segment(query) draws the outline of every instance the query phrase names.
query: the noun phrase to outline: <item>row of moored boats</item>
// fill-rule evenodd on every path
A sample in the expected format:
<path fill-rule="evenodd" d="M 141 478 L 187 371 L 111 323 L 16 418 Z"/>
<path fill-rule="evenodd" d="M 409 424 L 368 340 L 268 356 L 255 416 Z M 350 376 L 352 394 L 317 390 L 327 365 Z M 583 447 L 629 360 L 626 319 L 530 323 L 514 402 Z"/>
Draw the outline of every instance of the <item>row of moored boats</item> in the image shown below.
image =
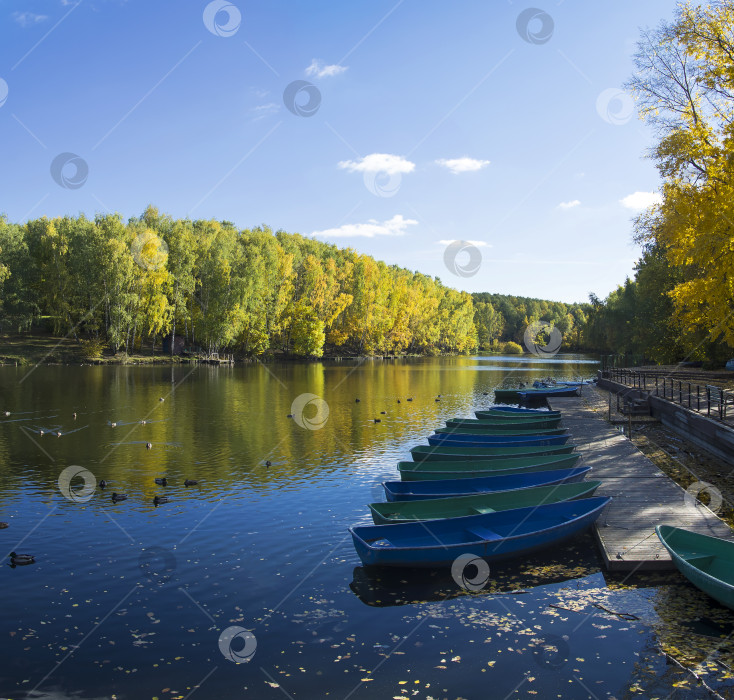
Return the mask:
<path fill-rule="evenodd" d="M 384 482 L 386 502 L 369 504 L 375 525 L 350 527 L 356 551 L 365 565 L 390 566 L 449 566 L 462 555 L 469 554 L 490 561 L 518 556 L 550 546 L 577 534 L 593 524 L 612 498 L 593 496 L 601 482 L 585 480 L 591 468 L 578 465 L 580 456 L 569 442 L 570 434 L 561 425 L 561 413 L 557 411 L 506 406 L 495 406 L 469 419 L 452 419 L 428 438 L 428 445 L 415 446 L 411 451 L 413 460 L 398 463 L 398 470 L 401 480 Z"/>
<path fill-rule="evenodd" d="M 399 480 L 383 483 L 386 501 L 369 505 L 375 525 L 350 528 L 356 550 L 364 565 L 429 567 L 451 565 L 466 553 L 490 561 L 523 555 L 564 541 L 593 525 L 612 498 L 593 496 L 601 482 L 586 479 L 591 468 L 579 464 L 580 457 L 561 423 L 561 411 L 500 405 L 478 412 L 470 419 L 452 419 L 428 438 L 428 444 L 411 448 L 412 460 L 398 463 Z M 655 531 L 680 572 L 696 586 L 726 606 L 734 609 L 734 542 L 662 524 Z M 534 387 L 537 397 L 544 391 L 569 391 L 560 386 Z M 522 388 L 508 398 L 521 398 Z"/>

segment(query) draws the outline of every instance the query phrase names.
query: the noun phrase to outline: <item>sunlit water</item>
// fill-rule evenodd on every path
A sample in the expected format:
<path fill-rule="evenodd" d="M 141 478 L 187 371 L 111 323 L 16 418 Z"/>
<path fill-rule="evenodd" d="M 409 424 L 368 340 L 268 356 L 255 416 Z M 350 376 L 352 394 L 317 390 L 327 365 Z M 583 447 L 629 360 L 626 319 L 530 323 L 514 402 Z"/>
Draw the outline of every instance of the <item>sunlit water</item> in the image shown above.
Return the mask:
<path fill-rule="evenodd" d="M 605 580 L 590 533 L 542 555 L 493 566 L 489 584 L 474 594 L 461 589 L 448 571 L 371 572 L 361 567 L 346 527 L 370 522 L 366 503 L 383 498 L 380 481 L 396 477 L 395 464 L 445 420 L 490 404 L 492 388 L 534 378 L 592 376 L 597 368 L 593 358 L 566 355 L 546 360 L 511 357 L 481 357 L 223 367 L 53 367 L 0 369 L 0 520 L 10 524 L 0 532 L 3 556 L 14 550 L 35 555 L 34 565 L 0 568 L 3 602 L 0 613 L 0 697 L 97 698 L 389 698 L 620 697 L 644 690 L 644 697 L 666 696 L 681 677 L 657 652 L 657 645 L 693 643 L 707 655 L 732 631 L 732 616 L 673 574 L 653 579 Z M 109 483 L 86 498 L 80 477 L 65 498 L 58 477 L 72 464 Z M 296 398 L 308 392 L 324 400 L 305 409 L 309 430 L 290 417 Z M 233 625 L 249 632 L 231 642 L 220 635 Z M 127 494 L 127 501 L 112 503 L 111 492 Z M 169 503 L 155 507 L 155 495 L 168 495 Z M 697 692 L 680 689 L 675 697 L 695 697 Z M 168 487 L 156 485 L 154 479 L 166 476 Z"/>

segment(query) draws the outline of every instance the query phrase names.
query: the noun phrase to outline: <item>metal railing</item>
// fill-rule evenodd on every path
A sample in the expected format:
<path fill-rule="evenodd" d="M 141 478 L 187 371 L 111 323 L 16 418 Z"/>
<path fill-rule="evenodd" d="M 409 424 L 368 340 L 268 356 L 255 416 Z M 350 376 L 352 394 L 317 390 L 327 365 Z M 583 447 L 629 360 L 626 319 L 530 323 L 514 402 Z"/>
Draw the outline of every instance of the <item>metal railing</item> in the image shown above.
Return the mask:
<path fill-rule="evenodd" d="M 701 385 L 682 379 L 677 379 L 664 375 L 657 371 L 648 372 L 644 371 L 615 368 L 608 370 L 608 375 L 611 380 L 629 387 L 640 390 L 667 400 L 697 412 L 706 411 L 706 415 L 711 416 L 713 410 L 714 416 L 722 420 L 727 419 L 727 406 L 734 406 L 734 392 L 711 385 Z"/>

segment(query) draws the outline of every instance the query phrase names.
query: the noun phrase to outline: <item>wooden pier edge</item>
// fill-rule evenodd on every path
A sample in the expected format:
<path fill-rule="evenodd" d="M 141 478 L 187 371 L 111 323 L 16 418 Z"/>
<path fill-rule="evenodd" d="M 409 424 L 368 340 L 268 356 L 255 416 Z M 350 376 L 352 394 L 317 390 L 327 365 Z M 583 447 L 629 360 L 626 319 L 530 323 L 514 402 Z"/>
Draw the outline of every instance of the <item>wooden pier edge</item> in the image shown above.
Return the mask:
<path fill-rule="evenodd" d="M 552 408 L 562 411 L 563 424 L 569 430 L 585 465 L 592 467 L 591 478 L 602 482 L 596 495 L 612 496 L 612 500 L 592 529 L 599 547 L 605 568 L 611 572 L 636 572 L 670 570 L 675 568 L 670 556 L 655 534 L 655 526 L 665 524 L 728 539 L 734 539 L 731 528 L 666 475 L 626 437 L 607 422 L 587 404 L 582 397 L 552 398 Z"/>

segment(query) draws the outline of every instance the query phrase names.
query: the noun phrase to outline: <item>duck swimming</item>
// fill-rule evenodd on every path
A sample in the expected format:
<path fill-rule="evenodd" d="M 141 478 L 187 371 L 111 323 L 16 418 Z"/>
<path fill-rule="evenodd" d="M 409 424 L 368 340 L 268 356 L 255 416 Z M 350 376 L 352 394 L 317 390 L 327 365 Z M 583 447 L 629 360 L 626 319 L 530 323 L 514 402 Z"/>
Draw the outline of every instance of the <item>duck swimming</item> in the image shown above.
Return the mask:
<path fill-rule="evenodd" d="M 20 566 L 29 564 L 34 563 L 35 559 L 33 555 L 21 554 L 20 555 L 15 552 L 10 553 L 11 564 L 16 566 Z"/>
<path fill-rule="evenodd" d="M 160 504 L 168 503 L 169 502 L 169 498 L 165 496 L 155 496 L 153 500 L 153 501 L 156 506 Z"/>
<path fill-rule="evenodd" d="M 125 500 L 129 497 L 128 496 L 123 494 L 118 494 L 113 492 L 111 497 L 113 501 L 120 501 Z"/>
<path fill-rule="evenodd" d="M 189 486 L 197 485 L 199 481 L 195 480 L 187 479 L 184 481 L 184 485 L 188 487 Z"/>
<path fill-rule="evenodd" d="M 145 448 L 149 450 L 152 449 L 152 443 L 148 442 L 147 443 Z"/>
<path fill-rule="evenodd" d="M 102 479 L 99 483 L 100 488 L 106 488 L 107 484 L 106 480 Z"/>
<path fill-rule="evenodd" d="M 168 478 L 165 477 L 161 478 L 155 478 L 154 480 L 156 484 L 164 486 L 167 486 L 167 479 Z"/>

